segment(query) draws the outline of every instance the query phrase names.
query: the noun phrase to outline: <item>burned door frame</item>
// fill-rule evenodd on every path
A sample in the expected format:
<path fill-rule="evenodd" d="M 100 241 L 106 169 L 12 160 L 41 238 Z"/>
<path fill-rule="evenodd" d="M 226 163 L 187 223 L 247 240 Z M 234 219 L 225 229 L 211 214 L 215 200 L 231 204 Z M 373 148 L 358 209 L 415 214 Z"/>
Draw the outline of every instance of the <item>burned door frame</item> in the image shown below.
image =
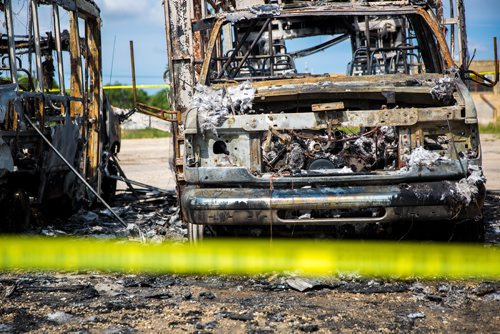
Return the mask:
<path fill-rule="evenodd" d="M 189 101 L 193 95 L 195 82 L 195 74 L 193 42 L 191 22 L 194 15 L 191 1 L 176 0 L 164 1 L 165 21 L 165 25 L 167 41 L 167 49 L 169 57 L 168 64 L 171 90 L 170 91 L 170 99 L 172 107 L 177 113 L 177 122 L 173 122 L 174 160 L 175 172 L 178 186 L 182 186 L 184 179 L 184 162 L 183 156 L 184 138 L 181 129 L 184 122 L 184 116 L 189 107 Z"/>

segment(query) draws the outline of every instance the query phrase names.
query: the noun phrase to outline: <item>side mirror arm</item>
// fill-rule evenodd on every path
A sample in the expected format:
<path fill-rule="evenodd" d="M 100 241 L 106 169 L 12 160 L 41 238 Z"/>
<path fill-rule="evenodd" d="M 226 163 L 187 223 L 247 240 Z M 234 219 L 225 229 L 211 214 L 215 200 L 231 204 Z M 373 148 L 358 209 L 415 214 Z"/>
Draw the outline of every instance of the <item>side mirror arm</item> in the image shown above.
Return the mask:
<path fill-rule="evenodd" d="M 481 85 L 492 88 L 496 86 L 500 80 L 500 71 L 498 57 L 497 39 L 498 38 L 494 37 L 494 49 L 495 67 L 494 80 L 488 78 L 484 75 L 471 70 L 467 70 L 464 72 L 466 81 L 467 79 Z"/>

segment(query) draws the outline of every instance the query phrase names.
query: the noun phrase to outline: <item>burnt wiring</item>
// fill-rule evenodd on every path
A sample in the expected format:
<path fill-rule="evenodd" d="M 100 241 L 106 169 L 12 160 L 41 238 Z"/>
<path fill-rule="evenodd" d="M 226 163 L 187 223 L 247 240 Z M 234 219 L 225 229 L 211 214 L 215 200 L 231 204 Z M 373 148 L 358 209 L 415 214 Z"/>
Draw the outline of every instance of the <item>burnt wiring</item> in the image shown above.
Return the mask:
<path fill-rule="evenodd" d="M 286 172 L 293 174 L 308 172 L 314 173 L 331 170 L 340 170 L 344 173 L 361 172 L 368 172 L 378 168 L 386 169 L 394 168 L 397 160 L 397 153 L 394 149 L 397 144 L 398 136 L 395 128 L 389 127 L 377 127 L 364 132 L 351 135 L 335 126 L 331 121 L 328 127 L 321 135 L 294 130 L 288 130 L 284 132 L 280 132 L 274 129 L 269 130 L 263 142 L 263 162 L 267 172 L 276 173 L 281 176 Z"/>

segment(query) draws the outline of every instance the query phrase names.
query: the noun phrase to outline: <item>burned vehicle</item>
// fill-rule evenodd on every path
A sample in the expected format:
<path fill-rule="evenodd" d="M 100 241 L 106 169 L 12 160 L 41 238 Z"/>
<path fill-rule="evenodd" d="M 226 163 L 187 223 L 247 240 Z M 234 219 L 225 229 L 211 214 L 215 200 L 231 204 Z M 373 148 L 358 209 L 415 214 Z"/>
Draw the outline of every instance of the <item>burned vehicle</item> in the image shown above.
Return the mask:
<path fill-rule="evenodd" d="M 85 181 L 100 193 L 102 188 L 113 189 L 103 177 L 108 156 L 120 145 L 111 137 L 110 108 L 106 108 L 102 88 L 100 31 L 101 27 L 100 11 L 93 1 L 85 0 L 35 0 L 17 1 L 5 0 L 0 2 L 0 9 L 2 13 L 0 105 L 0 204 L 1 210 L 0 227 L 2 231 L 22 228 L 30 219 L 30 204 L 36 204 L 53 213 L 68 213 L 95 199 L 86 187 Z"/>
<path fill-rule="evenodd" d="M 180 39 L 168 38 L 174 106 L 180 111 L 176 143 L 177 176 L 183 215 L 190 225 L 190 238 L 197 239 L 203 235 L 203 225 L 352 225 L 359 230 L 370 224 L 433 221 L 473 221 L 480 224 L 485 193 L 485 181 L 481 168 L 481 150 L 476 110 L 468 91 L 468 59 L 463 1 L 452 1 L 454 18 L 444 18 L 442 1 L 253 1 L 208 3 L 192 1 L 192 14 L 174 1 L 166 5 L 167 29 L 171 36 L 185 35 Z"/>

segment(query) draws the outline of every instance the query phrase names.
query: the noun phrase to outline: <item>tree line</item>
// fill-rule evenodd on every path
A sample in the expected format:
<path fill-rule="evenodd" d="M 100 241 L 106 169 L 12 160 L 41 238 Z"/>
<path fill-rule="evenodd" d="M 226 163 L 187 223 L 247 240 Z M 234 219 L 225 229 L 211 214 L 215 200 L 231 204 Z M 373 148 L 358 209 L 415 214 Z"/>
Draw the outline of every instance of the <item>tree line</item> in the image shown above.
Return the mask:
<path fill-rule="evenodd" d="M 151 95 L 147 94 L 149 93 L 143 89 L 137 89 L 137 98 L 138 102 L 149 105 L 166 110 L 169 110 L 168 89 L 163 89 Z M 119 108 L 126 109 L 130 109 L 134 107 L 133 102 L 133 89 L 114 89 L 112 90 L 106 90 L 105 94 L 113 106 Z M 114 82 L 113 86 L 121 86 L 122 84 L 118 82 Z"/>

